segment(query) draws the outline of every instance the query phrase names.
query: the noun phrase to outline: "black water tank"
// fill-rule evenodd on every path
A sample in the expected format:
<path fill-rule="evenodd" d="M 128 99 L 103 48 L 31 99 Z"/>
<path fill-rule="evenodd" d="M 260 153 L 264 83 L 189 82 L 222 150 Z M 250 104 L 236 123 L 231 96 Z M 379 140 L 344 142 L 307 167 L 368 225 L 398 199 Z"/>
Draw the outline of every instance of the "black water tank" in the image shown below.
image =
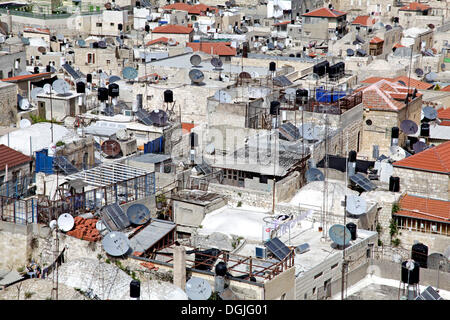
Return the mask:
<path fill-rule="evenodd" d="M 81 81 L 80 81 L 76 83 L 76 92 L 79 93 L 85 93 L 85 83 Z"/>
<path fill-rule="evenodd" d="M 273 72 L 276 71 L 276 63 L 274 62 L 270 62 L 269 65 L 269 71 Z"/>
<path fill-rule="evenodd" d="M 87 74 L 86 78 L 86 82 L 88 83 L 92 83 L 92 74 Z"/>
<path fill-rule="evenodd" d="M 102 87 L 98 88 L 98 100 L 101 101 L 107 101 L 108 99 L 108 89 L 105 87 Z"/>
<path fill-rule="evenodd" d="M 136 7 L 140 8 L 141 6 L 140 1 L 137 1 L 135 2 L 136 4 L 135 3 Z"/>
<path fill-rule="evenodd" d="M 280 113 L 280 102 L 278 101 L 272 101 L 270 105 L 270 114 L 273 115 L 279 115 Z"/>
<path fill-rule="evenodd" d="M 427 137 L 429 136 L 430 131 L 430 127 L 429 123 L 422 123 L 421 125 L 420 132 L 420 136 Z"/>
<path fill-rule="evenodd" d="M 289 57 L 295 57 L 295 55 L 293 54 L 289 54 Z"/>
<path fill-rule="evenodd" d="M 298 58 L 302 57 L 301 56 L 301 53 L 297 53 L 296 56 Z"/>
<path fill-rule="evenodd" d="M 398 177 L 394 177 L 394 187 L 393 191 L 395 192 L 399 192 L 400 190 L 400 178 Z"/>
<path fill-rule="evenodd" d="M 111 97 L 118 97 L 119 95 L 119 85 L 115 83 L 111 83 L 113 84 L 109 84 L 108 89 L 108 95 Z"/>
<path fill-rule="evenodd" d="M 357 152 L 353 150 L 352 150 L 350 151 L 349 152 L 348 157 L 348 161 L 351 162 L 356 162 L 357 154 Z"/>
<path fill-rule="evenodd" d="M 391 130 L 391 138 L 393 138 L 398 139 L 399 137 L 399 128 L 397 127 L 392 127 Z"/>
<path fill-rule="evenodd" d="M 149 25 L 145 25 L 145 30 L 148 34 L 150 31 L 150 26 Z"/>
<path fill-rule="evenodd" d="M 140 281 L 136 280 L 132 280 L 130 283 L 130 297 L 133 298 L 139 298 L 140 296 Z"/>
<path fill-rule="evenodd" d="M 35 66 L 37 67 L 34 67 L 34 74 L 38 74 L 39 72 L 39 67 Z"/>
<path fill-rule="evenodd" d="M 98 48 L 99 46 L 98 47 L 98 42 L 93 42 L 92 47 L 94 48 Z"/>
<path fill-rule="evenodd" d="M 222 277 L 226 275 L 227 271 L 227 266 L 225 262 L 222 261 L 218 263 L 215 268 L 215 274 Z"/>
<path fill-rule="evenodd" d="M 404 283 L 412 285 L 414 284 L 418 284 L 419 282 L 420 267 L 418 263 L 414 261 L 414 269 L 410 270 L 406 267 L 406 265 L 408 261 L 404 261 L 402 264 L 401 275 L 401 281 Z"/>
<path fill-rule="evenodd" d="M 118 29 L 120 32 L 123 28 L 123 25 L 119 23 L 118 25 Z"/>
<path fill-rule="evenodd" d="M 428 247 L 422 243 L 417 243 L 412 246 L 411 257 L 414 261 L 415 261 L 423 268 L 427 268 L 428 251 Z"/>
<path fill-rule="evenodd" d="M 248 58 L 249 47 L 248 42 L 244 42 L 243 45 L 243 50 L 242 57 L 244 58 Z"/>
<path fill-rule="evenodd" d="M 172 103 L 173 101 L 173 92 L 170 90 L 165 90 L 164 93 L 164 102 L 167 103 Z"/>
<path fill-rule="evenodd" d="M 356 240 L 357 238 L 357 228 L 356 224 L 352 223 L 348 223 L 347 225 L 346 223 L 346 226 L 349 230 L 351 234 L 351 240 Z"/>
<path fill-rule="evenodd" d="M 191 141 L 190 143 L 191 147 L 196 147 L 198 143 L 198 135 L 196 133 L 192 132 L 190 134 L 190 141 Z"/>
<path fill-rule="evenodd" d="M 46 67 L 46 72 L 51 72 L 51 67 L 52 66 L 48 65 Z"/>

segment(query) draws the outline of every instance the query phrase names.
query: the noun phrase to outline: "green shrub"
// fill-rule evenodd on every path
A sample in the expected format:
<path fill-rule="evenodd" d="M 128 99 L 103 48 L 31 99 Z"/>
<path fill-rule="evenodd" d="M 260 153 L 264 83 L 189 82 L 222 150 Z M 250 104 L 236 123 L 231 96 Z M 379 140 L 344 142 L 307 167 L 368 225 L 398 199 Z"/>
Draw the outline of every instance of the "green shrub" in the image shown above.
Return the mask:
<path fill-rule="evenodd" d="M 242 205 L 242 201 L 240 201 L 237 203 L 237 207 L 241 207 Z"/>

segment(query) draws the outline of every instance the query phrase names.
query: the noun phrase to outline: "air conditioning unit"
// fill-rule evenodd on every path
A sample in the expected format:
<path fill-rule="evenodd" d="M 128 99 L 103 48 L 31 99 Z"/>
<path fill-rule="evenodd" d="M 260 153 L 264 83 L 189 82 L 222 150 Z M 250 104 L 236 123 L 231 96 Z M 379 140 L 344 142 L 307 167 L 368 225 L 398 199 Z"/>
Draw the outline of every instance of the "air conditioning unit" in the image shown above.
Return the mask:
<path fill-rule="evenodd" d="M 267 258 L 267 249 L 264 247 L 255 247 L 255 254 L 256 258 L 260 258 L 263 259 Z"/>

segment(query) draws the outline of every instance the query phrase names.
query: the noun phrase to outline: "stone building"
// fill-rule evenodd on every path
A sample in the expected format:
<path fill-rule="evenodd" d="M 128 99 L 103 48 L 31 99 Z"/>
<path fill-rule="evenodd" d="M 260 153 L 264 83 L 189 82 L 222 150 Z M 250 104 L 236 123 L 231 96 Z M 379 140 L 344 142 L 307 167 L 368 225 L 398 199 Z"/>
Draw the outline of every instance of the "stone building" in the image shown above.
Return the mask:
<path fill-rule="evenodd" d="M 64 146 L 58 147 L 56 149 L 56 156 L 63 156 L 74 166 L 79 169 L 87 169 L 92 167 L 95 163 L 95 145 L 94 147 L 95 139 L 91 136 L 87 136 L 87 137 L 72 141 L 64 144 Z"/>
<path fill-rule="evenodd" d="M 95 48 L 73 47 L 74 54 L 74 58 L 73 65 L 76 65 L 79 69 L 79 71 L 85 74 L 91 73 L 95 71 L 101 70 L 109 74 L 113 74 L 120 75 L 121 70 L 123 69 L 124 59 L 120 59 L 119 53 L 117 48 L 108 47 L 106 48 Z M 93 77 L 93 82 L 97 81 L 96 77 Z"/>
<path fill-rule="evenodd" d="M 364 113 L 363 118 L 363 128 L 361 150 L 359 155 L 371 160 L 373 159 L 373 151 L 378 145 L 379 154 L 389 155 L 392 143 L 391 130 L 394 127 L 400 127 L 401 121 L 408 119 L 412 120 L 417 123 L 420 123 L 422 100 L 422 94 L 418 93 L 414 94 L 411 89 L 409 95 L 407 86 L 385 80 L 382 80 L 358 90 L 362 92 Z M 400 132 L 398 140 L 398 145 L 403 147 L 406 137 L 404 133 Z M 405 103 L 408 93 L 409 99 L 408 104 Z"/>
<path fill-rule="evenodd" d="M 194 29 L 190 27 L 186 27 L 181 25 L 165 25 L 155 28 L 151 31 L 154 38 L 162 37 L 166 37 L 170 39 L 173 39 L 181 44 L 185 44 L 188 42 L 192 42 L 193 39 Z"/>
<path fill-rule="evenodd" d="M 347 32 L 347 20 L 346 22 L 347 13 L 333 9 L 325 8 L 321 8 L 309 12 L 302 15 L 302 35 L 310 40 L 325 41 L 335 37 L 343 37 Z"/>
<path fill-rule="evenodd" d="M 7 181 L 12 181 L 14 182 L 26 175 L 29 175 L 32 171 L 33 159 L 7 146 L 2 144 L 0 147 L 0 154 L 2 155 L 0 158 L 0 185 Z"/>
<path fill-rule="evenodd" d="M 17 123 L 17 86 L 16 84 L 4 82 L 0 81 L 0 112 L 2 116 L 0 118 L 0 125 L 5 126 L 9 126 Z"/>
<path fill-rule="evenodd" d="M 393 175 L 400 178 L 400 187 L 401 191 L 405 191 L 419 196 L 430 197 L 438 199 L 447 200 L 450 198 L 450 159 L 449 155 L 450 147 L 450 141 L 449 141 L 423 151 L 399 161 L 393 163 L 394 170 Z"/>

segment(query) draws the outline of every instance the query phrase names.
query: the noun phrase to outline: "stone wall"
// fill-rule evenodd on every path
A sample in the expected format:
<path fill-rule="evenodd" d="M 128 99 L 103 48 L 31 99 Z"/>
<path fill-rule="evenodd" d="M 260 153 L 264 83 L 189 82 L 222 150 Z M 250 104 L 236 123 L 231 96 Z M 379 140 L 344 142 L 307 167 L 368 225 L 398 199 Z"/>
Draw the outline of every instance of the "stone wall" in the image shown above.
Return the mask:
<path fill-rule="evenodd" d="M 435 173 L 403 168 L 394 166 L 393 176 L 400 177 L 400 191 L 422 196 L 445 200 L 448 200 L 450 195 L 450 176 L 445 174 Z"/>
<path fill-rule="evenodd" d="M 12 124 L 16 124 L 17 110 L 17 85 L 10 83 L 5 83 L 3 82 L 0 86 L 0 102 L 1 100 L 0 109 L 1 116 L 0 119 L 0 126 L 9 126 Z"/>
<path fill-rule="evenodd" d="M 31 259 L 31 242 L 30 227 L 25 225 L 10 223 L 1 221 L 0 224 L 0 269 L 7 270 L 16 270 L 17 268 L 25 266 L 27 262 Z"/>

